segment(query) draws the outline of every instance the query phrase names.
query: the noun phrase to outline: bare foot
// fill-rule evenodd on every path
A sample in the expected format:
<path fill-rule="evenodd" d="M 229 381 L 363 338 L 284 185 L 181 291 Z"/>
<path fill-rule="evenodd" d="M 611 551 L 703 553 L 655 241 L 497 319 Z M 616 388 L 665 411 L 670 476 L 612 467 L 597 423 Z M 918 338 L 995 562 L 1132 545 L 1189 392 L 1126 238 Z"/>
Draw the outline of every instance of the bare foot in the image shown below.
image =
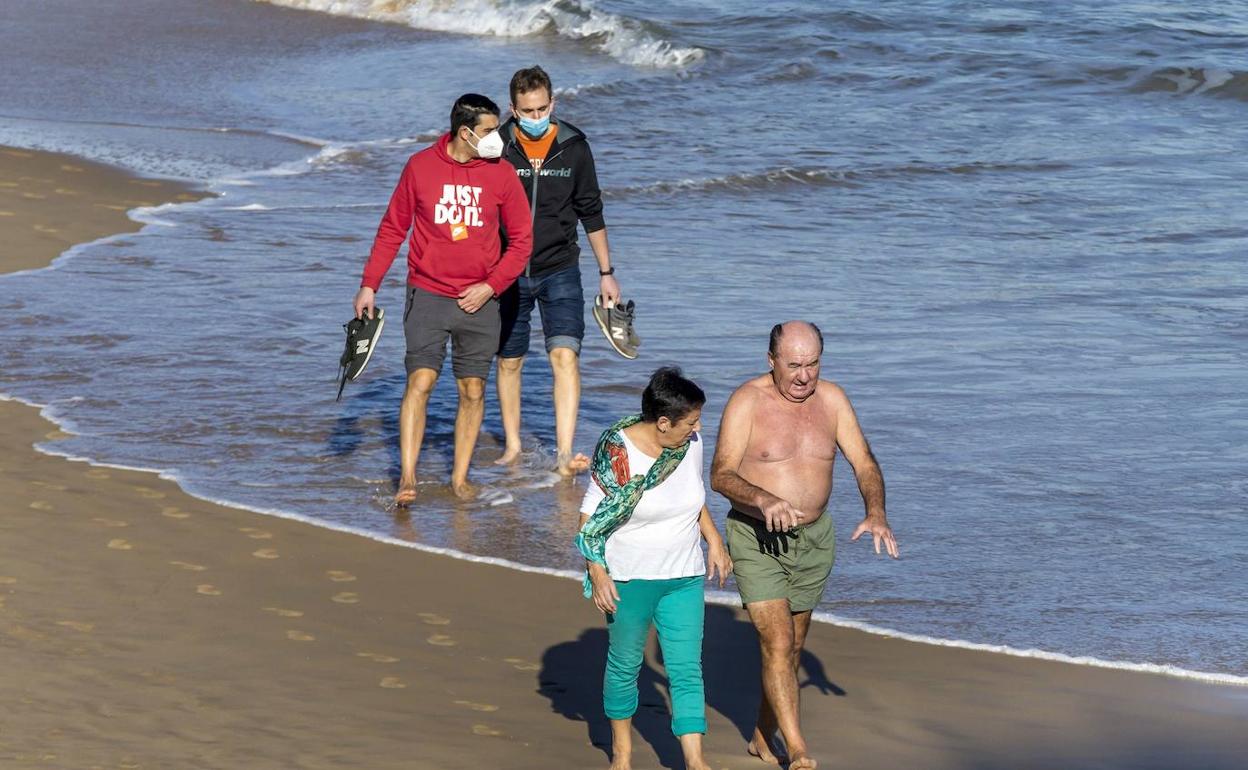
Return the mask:
<path fill-rule="evenodd" d="M 699 757 L 695 759 L 686 759 L 686 770 L 714 770 L 712 766 L 705 762 L 705 760 Z"/>
<path fill-rule="evenodd" d="M 416 487 L 413 482 L 412 484 L 401 484 L 394 498 L 396 505 L 400 507 L 408 507 L 416 500 L 417 494 Z"/>
<path fill-rule="evenodd" d="M 817 763 L 814 759 L 804 755 L 802 752 L 794 752 L 794 756 L 789 766 L 789 770 L 815 770 Z"/>
<path fill-rule="evenodd" d="M 772 741 L 764 738 L 757 728 L 754 736 L 747 745 L 747 753 L 759 759 L 766 764 L 779 766 L 788 759 L 783 752 L 777 751 Z"/>
<path fill-rule="evenodd" d="M 622 754 L 616 753 L 610 766 L 610 770 L 631 770 L 631 755 L 627 754 Z"/>
<path fill-rule="evenodd" d="M 561 476 L 570 477 L 589 470 L 590 462 L 588 457 L 582 453 L 578 453 L 574 457 L 570 457 L 565 453 L 560 453 L 557 460 L 557 471 Z"/>
<path fill-rule="evenodd" d="M 477 487 L 466 480 L 461 481 L 452 481 L 452 490 L 456 497 L 462 500 L 471 500 L 476 498 L 478 492 Z"/>
<path fill-rule="evenodd" d="M 501 457 L 494 461 L 494 465 L 509 465 L 517 460 L 521 452 L 521 448 L 519 447 L 512 448 L 508 446 Z"/>

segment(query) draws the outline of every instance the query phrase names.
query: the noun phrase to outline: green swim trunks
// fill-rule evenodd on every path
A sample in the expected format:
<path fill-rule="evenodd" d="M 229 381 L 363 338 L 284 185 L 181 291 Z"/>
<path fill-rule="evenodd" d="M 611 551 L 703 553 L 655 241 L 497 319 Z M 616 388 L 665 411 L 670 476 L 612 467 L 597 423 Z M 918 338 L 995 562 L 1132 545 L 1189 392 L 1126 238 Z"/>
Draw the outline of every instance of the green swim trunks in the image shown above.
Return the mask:
<path fill-rule="evenodd" d="M 743 604 L 776 599 L 787 599 L 793 613 L 813 610 L 821 598 L 835 558 L 835 533 L 830 514 L 825 513 L 812 524 L 800 526 L 789 532 L 769 532 L 764 522 L 733 509 L 726 520 L 727 543 L 734 566 L 734 574 Z"/>

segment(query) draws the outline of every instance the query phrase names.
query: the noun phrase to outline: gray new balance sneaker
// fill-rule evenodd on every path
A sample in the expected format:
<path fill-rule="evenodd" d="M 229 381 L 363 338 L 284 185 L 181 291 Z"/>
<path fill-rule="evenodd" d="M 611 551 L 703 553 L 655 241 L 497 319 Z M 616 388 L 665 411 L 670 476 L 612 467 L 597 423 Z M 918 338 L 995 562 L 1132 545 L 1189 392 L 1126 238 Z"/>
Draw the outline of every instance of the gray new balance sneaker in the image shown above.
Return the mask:
<path fill-rule="evenodd" d="M 635 359 L 638 355 L 638 348 L 641 342 L 633 327 L 635 308 L 634 302 L 630 300 L 622 305 L 604 306 L 600 295 L 595 298 L 593 316 L 599 327 L 616 352 L 628 359 Z"/>
<path fill-rule="evenodd" d="M 340 400 L 346 383 L 357 379 L 363 372 L 371 358 L 384 325 L 384 311 L 380 308 L 375 308 L 375 313 L 373 317 L 354 318 L 342 327 L 346 332 L 346 342 L 344 351 L 340 357 L 339 384 L 337 400 Z"/>

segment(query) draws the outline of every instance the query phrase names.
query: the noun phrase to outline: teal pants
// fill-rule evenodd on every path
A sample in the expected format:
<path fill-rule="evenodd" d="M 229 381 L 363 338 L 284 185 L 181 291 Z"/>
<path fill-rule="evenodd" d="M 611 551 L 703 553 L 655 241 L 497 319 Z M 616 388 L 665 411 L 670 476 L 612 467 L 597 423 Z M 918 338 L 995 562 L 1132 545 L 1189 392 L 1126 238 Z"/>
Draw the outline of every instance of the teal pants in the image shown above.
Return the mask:
<path fill-rule="evenodd" d="M 703 575 L 675 579 L 615 581 L 620 598 L 616 612 L 608 616 L 609 646 L 604 683 L 604 710 L 609 719 L 627 719 L 632 717 L 638 706 L 638 676 L 643 663 L 645 646 L 651 622 L 656 626 L 670 688 L 673 715 L 672 730 L 675 735 L 707 732 L 702 669 L 702 648 L 704 621 Z"/>

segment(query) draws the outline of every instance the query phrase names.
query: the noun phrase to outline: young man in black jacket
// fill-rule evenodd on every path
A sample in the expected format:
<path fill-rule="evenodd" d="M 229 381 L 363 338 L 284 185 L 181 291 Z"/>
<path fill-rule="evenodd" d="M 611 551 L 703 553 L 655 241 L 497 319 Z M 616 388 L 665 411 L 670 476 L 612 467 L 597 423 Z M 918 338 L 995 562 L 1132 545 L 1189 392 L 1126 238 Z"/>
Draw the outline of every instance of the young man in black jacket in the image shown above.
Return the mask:
<path fill-rule="evenodd" d="M 611 263 L 601 199 L 592 153 L 584 134 L 570 123 L 553 119 L 554 98 L 550 78 L 539 66 L 516 71 L 510 83 L 512 116 L 499 129 L 505 144 L 503 157 L 513 164 L 528 198 L 533 219 L 533 249 L 528 268 L 500 298 L 502 325 L 496 382 L 507 446 L 499 464 L 514 462 L 520 452 L 520 399 L 522 366 L 529 347 L 533 305 L 540 310 L 546 350 L 553 370 L 557 465 L 558 473 L 568 476 L 587 470 L 590 461 L 584 454 L 571 454 L 580 396 L 579 355 L 585 327 L 577 229 L 578 220 L 583 227 L 600 271 L 599 289 L 603 306 L 614 307 L 621 293 Z M 613 341 L 620 354 L 635 357 L 635 347 L 623 349 Z"/>

